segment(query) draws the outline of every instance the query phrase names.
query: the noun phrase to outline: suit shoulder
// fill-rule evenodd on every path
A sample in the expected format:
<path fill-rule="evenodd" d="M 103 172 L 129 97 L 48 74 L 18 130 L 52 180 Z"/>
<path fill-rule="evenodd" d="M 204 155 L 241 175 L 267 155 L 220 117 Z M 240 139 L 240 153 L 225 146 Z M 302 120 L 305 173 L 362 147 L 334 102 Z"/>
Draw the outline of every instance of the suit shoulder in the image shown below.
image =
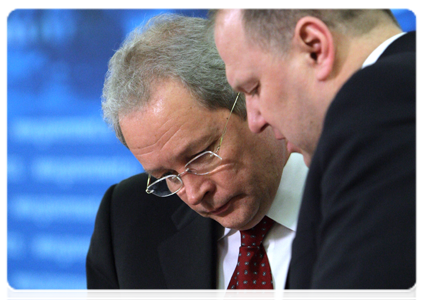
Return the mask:
<path fill-rule="evenodd" d="M 344 85 L 338 94 L 339 96 L 358 95 L 365 97 L 373 97 L 381 94 L 385 94 L 391 98 L 393 97 L 392 92 L 396 95 L 405 93 L 413 87 L 413 85 L 415 90 L 416 68 L 416 60 L 415 53 L 407 52 L 406 53 L 391 55 L 380 59 L 375 63 L 356 72 Z"/>
<path fill-rule="evenodd" d="M 115 185 L 114 195 L 112 196 L 117 197 L 130 196 L 134 194 L 140 194 L 140 192 L 144 192 L 145 193 L 146 184 L 148 176 L 146 173 L 142 173 L 135 175 L 125 179 Z"/>
<path fill-rule="evenodd" d="M 146 183 L 149 176 L 145 173 L 141 173 L 123 180 L 114 186 L 112 195 L 111 196 L 111 207 L 114 216 L 121 215 L 126 215 L 143 214 L 145 219 L 150 215 L 154 215 L 158 212 L 163 215 L 171 215 L 176 209 L 180 207 L 183 203 L 177 195 L 173 195 L 169 197 L 162 198 L 146 193 Z"/>
<path fill-rule="evenodd" d="M 367 130 L 375 123 L 382 125 L 388 120 L 392 121 L 392 118 L 396 118 L 399 122 L 412 119 L 415 113 L 416 91 L 416 71 L 415 54 L 406 52 L 400 55 L 391 55 L 382 59 L 374 64 L 356 72 L 343 86 L 335 97 L 328 110 L 325 121 L 324 128 L 336 130 L 336 126 L 341 130 Z"/>
<path fill-rule="evenodd" d="M 356 93 L 367 95 L 375 90 L 379 93 L 384 93 L 391 96 L 393 91 L 395 96 L 397 92 L 410 91 L 410 90 L 416 92 L 420 86 L 420 52 L 405 52 L 403 53 L 393 54 L 380 59 L 375 63 L 356 72 L 344 85 L 339 92 L 339 95 L 346 95 Z"/>

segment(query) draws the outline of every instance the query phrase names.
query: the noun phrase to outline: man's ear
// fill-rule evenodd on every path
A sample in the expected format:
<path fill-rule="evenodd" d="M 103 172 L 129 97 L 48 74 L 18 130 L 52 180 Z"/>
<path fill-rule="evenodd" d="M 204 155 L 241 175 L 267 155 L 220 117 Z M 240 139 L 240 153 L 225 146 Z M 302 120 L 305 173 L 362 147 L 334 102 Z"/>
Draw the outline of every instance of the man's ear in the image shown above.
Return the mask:
<path fill-rule="evenodd" d="M 296 25 L 293 39 L 301 51 L 307 55 L 307 59 L 310 64 L 315 70 L 317 79 L 320 80 L 324 80 L 328 78 L 332 71 L 335 59 L 335 49 L 332 34 L 326 24 L 314 17 L 307 16 L 300 19 Z"/>

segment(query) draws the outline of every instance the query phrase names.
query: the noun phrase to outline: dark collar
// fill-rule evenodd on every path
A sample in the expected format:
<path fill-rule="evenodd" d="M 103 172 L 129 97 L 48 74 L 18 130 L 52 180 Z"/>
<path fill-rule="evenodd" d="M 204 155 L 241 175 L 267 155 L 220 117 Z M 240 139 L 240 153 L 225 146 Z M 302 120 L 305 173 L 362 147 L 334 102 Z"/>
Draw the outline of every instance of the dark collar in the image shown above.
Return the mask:
<path fill-rule="evenodd" d="M 379 59 L 384 58 L 388 56 L 406 52 L 416 52 L 416 32 L 414 31 L 405 34 L 399 38 L 397 39 L 387 47 L 387 48 L 382 54 Z"/>

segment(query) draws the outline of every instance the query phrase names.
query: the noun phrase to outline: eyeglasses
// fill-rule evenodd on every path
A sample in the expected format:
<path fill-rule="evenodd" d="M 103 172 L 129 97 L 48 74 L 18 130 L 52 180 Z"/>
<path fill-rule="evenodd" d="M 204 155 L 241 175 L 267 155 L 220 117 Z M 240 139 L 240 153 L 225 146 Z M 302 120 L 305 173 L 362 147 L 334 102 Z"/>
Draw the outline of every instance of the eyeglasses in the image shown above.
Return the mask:
<path fill-rule="evenodd" d="M 205 151 L 197 155 L 193 158 L 185 165 L 185 169 L 183 172 L 176 175 L 168 175 L 156 180 L 151 183 L 153 177 L 150 175 L 148 176 L 146 192 L 149 194 L 153 194 L 160 197 L 168 197 L 180 191 L 183 186 L 182 176 L 187 173 L 197 175 L 207 175 L 216 169 L 221 163 L 223 159 L 217 154 L 221 147 L 224 136 L 226 132 L 228 122 L 234 109 L 240 94 L 238 93 L 231 109 L 230 114 L 227 120 L 221 137 L 219 143 L 214 152 L 210 151 Z"/>

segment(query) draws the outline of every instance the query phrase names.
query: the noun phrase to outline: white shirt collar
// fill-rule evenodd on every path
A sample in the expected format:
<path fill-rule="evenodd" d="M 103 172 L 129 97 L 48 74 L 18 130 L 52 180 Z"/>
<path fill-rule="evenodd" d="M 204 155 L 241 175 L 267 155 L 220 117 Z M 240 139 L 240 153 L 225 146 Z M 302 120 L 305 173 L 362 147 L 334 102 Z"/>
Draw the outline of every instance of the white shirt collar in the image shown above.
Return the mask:
<path fill-rule="evenodd" d="M 308 169 L 305 164 L 302 155 L 297 153 L 292 153 L 284 168 L 280 184 L 274 200 L 267 214 L 267 216 L 277 222 L 295 232 L 297 224 L 297 219 L 301 202 L 304 184 L 307 176 Z M 234 234 L 237 230 L 225 228 L 223 234 L 220 239 L 226 236 Z"/>
<path fill-rule="evenodd" d="M 382 54 L 390 44 L 400 37 L 406 33 L 404 32 L 402 32 L 388 39 L 377 47 L 368 57 L 365 61 L 362 66 L 362 68 L 364 68 L 375 63 Z"/>

